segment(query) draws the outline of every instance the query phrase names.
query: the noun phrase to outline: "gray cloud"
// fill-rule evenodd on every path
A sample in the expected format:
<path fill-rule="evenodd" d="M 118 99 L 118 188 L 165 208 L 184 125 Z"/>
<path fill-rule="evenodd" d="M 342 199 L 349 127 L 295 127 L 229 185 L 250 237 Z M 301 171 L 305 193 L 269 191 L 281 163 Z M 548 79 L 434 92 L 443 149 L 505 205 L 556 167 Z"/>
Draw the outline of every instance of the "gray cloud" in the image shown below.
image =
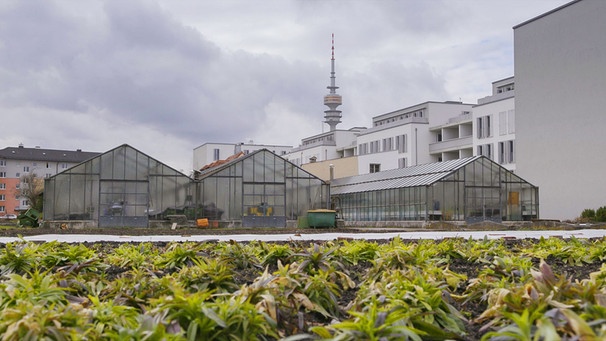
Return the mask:
<path fill-rule="evenodd" d="M 529 3 L 518 0 L 494 6 L 467 0 L 455 1 L 267 1 L 251 3 L 244 1 L 152 1 L 82 0 L 77 2 L 62 0 L 9 0 L 0 4 L 0 111 L 8 124 L 17 125 L 24 120 L 38 123 L 35 128 L 7 133 L 0 137 L 0 143 L 13 146 L 21 142 L 45 147 L 102 151 L 126 142 L 180 168 L 187 168 L 193 148 L 205 142 L 237 142 L 249 138 L 267 144 L 297 144 L 300 138 L 320 133 L 324 109 L 322 98 L 329 83 L 330 33 L 336 33 L 337 81 L 344 99 L 342 128 L 371 124 L 371 116 L 430 100 L 474 100 L 488 94 L 491 82 L 513 73 L 511 26 L 562 4 L 567 0 L 554 0 Z"/>

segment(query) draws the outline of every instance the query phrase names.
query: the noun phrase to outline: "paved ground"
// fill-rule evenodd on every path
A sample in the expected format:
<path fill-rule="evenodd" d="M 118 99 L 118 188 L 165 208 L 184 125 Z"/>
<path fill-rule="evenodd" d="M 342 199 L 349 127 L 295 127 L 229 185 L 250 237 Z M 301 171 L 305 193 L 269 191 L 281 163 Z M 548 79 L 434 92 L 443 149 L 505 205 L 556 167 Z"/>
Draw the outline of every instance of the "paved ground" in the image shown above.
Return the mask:
<path fill-rule="evenodd" d="M 325 233 L 306 233 L 311 231 L 305 229 L 305 233 L 289 231 L 289 233 L 269 233 L 253 234 L 249 233 L 237 234 L 185 234 L 178 230 L 171 234 L 156 235 L 100 234 L 85 234 L 67 233 L 43 234 L 24 236 L 10 236 L 0 237 L 0 243 L 14 242 L 22 239 L 30 241 L 57 241 L 73 243 L 84 242 L 100 242 L 104 241 L 119 242 L 165 242 L 176 241 L 180 242 L 189 241 L 251 241 L 255 240 L 262 241 L 319 240 L 354 239 L 383 240 L 398 237 L 405 239 L 416 239 L 471 238 L 475 239 L 490 238 L 505 238 L 518 239 L 548 237 L 556 236 L 563 238 L 601 238 L 606 236 L 606 230 L 600 229 L 571 230 L 513 231 L 391 231 L 385 229 L 374 232 L 362 231 L 348 232 L 335 229 L 322 231 Z"/>

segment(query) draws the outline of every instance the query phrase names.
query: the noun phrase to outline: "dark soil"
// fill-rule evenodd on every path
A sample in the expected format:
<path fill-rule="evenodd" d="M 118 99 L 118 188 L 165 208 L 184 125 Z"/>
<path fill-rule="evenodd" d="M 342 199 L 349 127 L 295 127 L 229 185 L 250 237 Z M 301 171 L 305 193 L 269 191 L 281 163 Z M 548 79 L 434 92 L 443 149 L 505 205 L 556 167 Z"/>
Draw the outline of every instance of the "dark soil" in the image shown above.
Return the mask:
<path fill-rule="evenodd" d="M 175 230 L 168 228 L 94 228 L 72 229 L 62 229 L 38 227 L 34 228 L 26 228 L 16 227 L 11 229 L 0 229 L 0 237 L 7 237 L 28 236 L 48 234 L 86 234 L 144 236 L 149 235 L 221 235 L 244 234 L 305 234 L 328 233 L 356 233 L 371 232 L 375 233 L 392 232 L 410 232 L 412 229 L 400 228 L 392 228 L 388 229 L 374 228 L 204 228 L 182 227 Z"/>

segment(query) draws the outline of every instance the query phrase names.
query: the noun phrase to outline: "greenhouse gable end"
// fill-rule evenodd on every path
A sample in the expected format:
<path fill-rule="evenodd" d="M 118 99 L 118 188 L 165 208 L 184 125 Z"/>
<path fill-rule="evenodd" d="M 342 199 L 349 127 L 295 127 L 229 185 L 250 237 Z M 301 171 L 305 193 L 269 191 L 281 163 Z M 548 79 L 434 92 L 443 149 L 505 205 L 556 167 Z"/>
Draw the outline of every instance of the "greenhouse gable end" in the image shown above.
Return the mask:
<path fill-rule="evenodd" d="M 331 181 L 331 194 L 333 203 L 338 206 L 341 215 L 345 221 L 400 221 L 415 220 L 420 221 L 431 220 L 464 221 L 470 223 L 487 220 L 498 222 L 537 219 L 539 210 L 538 195 L 538 187 L 534 186 L 492 161 L 482 156 L 471 157 L 392 170 L 338 179 Z"/>
<path fill-rule="evenodd" d="M 311 209 L 326 208 L 329 201 L 329 188 L 325 182 L 265 149 L 239 157 L 195 174 L 194 179 L 152 158 L 128 145 L 122 145 L 45 180 L 44 216 L 46 221 L 67 224 L 78 221 L 90 226 L 107 227 L 147 227 L 154 222 L 160 222 L 176 216 L 183 217 L 189 222 L 204 218 L 219 226 L 270 226 L 285 227 L 288 220 L 295 220 Z"/>

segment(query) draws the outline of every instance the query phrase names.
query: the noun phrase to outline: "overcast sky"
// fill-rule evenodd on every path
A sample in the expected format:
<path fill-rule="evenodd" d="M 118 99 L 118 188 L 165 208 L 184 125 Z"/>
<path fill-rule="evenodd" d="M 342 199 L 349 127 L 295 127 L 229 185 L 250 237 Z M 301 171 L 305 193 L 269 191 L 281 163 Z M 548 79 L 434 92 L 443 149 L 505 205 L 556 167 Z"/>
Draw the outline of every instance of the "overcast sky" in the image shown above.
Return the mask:
<path fill-rule="evenodd" d="M 0 148 L 22 144 L 27 147 L 103 152 L 125 143 L 185 173 L 191 170 L 193 149 L 207 142 L 247 142 L 298 146 L 301 139 L 329 130 L 323 122 L 324 110 L 323 99 L 330 81 L 331 34 L 335 33 L 336 82 L 343 99 L 341 129 L 371 125 L 371 117 L 427 101 L 460 100 L 470 104 L 491 93 L 491 82 L 513 75 L 513 26 L 567 3 L 570 0 L 392 0 L 366 1 L 308 0 L 302 1 L 102 0 L 1 0 L 0 8 Z"/>

